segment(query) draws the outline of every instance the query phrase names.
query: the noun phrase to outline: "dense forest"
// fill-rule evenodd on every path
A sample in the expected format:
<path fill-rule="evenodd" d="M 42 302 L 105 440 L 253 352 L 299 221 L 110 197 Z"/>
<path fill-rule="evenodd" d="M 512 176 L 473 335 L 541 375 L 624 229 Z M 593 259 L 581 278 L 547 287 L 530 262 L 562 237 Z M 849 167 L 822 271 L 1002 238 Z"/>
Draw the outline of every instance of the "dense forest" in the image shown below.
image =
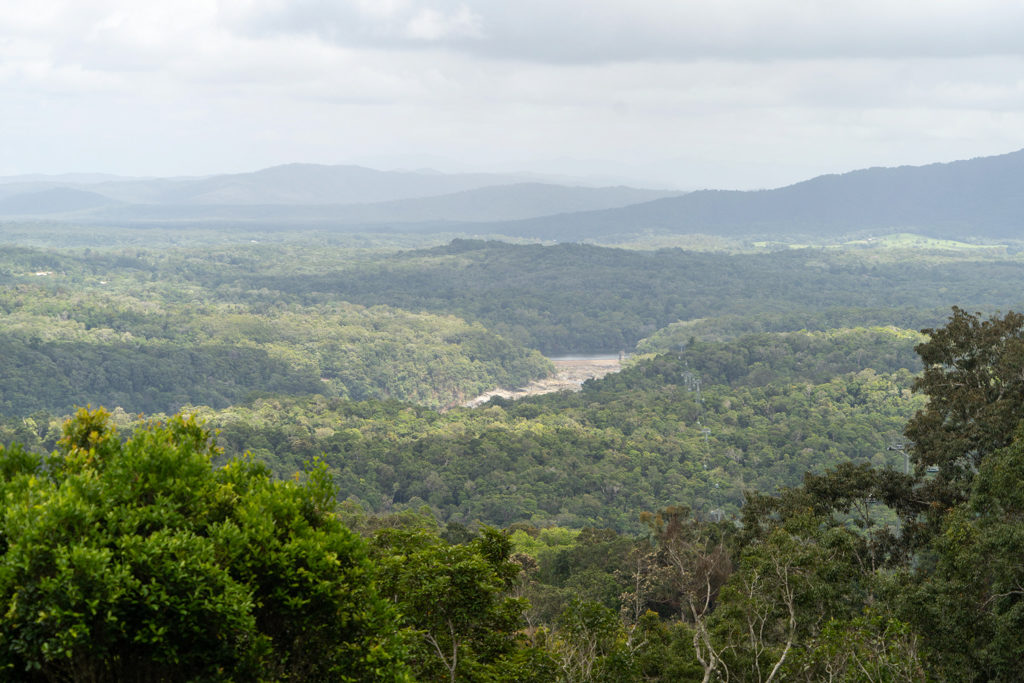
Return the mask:
<path fill-rule="evenodd" d="M 949 293 L 956 292 L 958 304 L 988 309 L 1010 308 L 1024 282 L 1024 261 L 1015 258 L 983 259 L 918 258 L 911 260 L 818 249 L 798 249 L 766 254 L 691 253 L 680 250 L 630 251 L 575 244 L 548 246 L 457 240 L 443 247 L 402 252 L 390 257 L 315 273 L 283 274 L 261 271 L 257 262 L 244 269 L 218 269 L 195 274 L 197 281 L 214 290 L 233 287 L 241 296 L 266 289 L 289 301 L 314 302 L 339 298 L 365 305 L 391 305 L 407 310 L 453 313 L 481 323 L 506 338 L 550 354 L 631 350 L 637 342 L 669 324 L 701 318 L 737 317 L 763 324 L 765 332 L 891 324 L 912 330 L 940 322 L 950 303 Z"/>
<path fill-rule="evenodd" d="M 1012 313 L 1024 276 L 1024 260 L 1004 250 L 800 249 L 751 253 L 695 253 L 457 241 L 445 246 L 403 251 L 289 243 L 152 249 L 0 248 L 0 548 L 0 670 L 17 680 L 679 681 L 684 680 L 1015 680 L 1021 676 L 1020 464 L 1024 317 Z M 516 387 L 553 371 L 543 353 L 635 350 L 621 371 L 564 392 L 461 408 L 461 400 L 495 386 Z"/>
<path fill-rule="evenodd" d="M 768 491 L 798 483 L 806 470 L 819 472 L 844 460 L 902 467 L 902 460 L 889 451 L 919 401 L 910 395 L 911 372 L 880 359 L 879 367 L 850 372 L 841 367 L 825 368 L 829 360 L 806 353 L 796 360 L 807 368 L 775 368 L 759 362 L 747 377 L 729 378 L 729 370 L 761 340 L 745 340 L 639 362 L 624 372 L 588 382 L 579 393 L 548 394 L 512 402 L 495 398 L 484 408 L 438 413 L 396 404 L 355 404 L 338 401 L 269 399 L 205 415 L 228 455 L 238 455 L 247 449 L 285 474 L 318 455 L 352 501 L 377 512 L 428 507 L 439 520 L 466 523 L 476 520 L 499 526 L 525 521 L 539 525 L 593 526 L 638 531 L 637 511 L 656 509 L 684 499 L 698 511 L 738 514 L 745 489 Z M 850 333 L 840 353 L 852 356 L 864 351 L 857 333 Z M 781 358 L 788 346 L 780 342 L 773 347 Z"/>
<path fill-rule="evenodd" d="M 797 485 L 806 471 L 818 472 L 847 460 L 902 468 L 902 459 L 889 450 L 920 400 L 910 394 L 912 375 L 899 361 L 898 344 L 906 337 L 892 332 L 853 331 L 836 336 L 826 355 L 810 346 L 802 353 L 790 353 L 796 333 L 767 344 L 765 336 L 700 346 L 682 355 L 670 354 L 641 361 L 620 373 L 586 383 L 581 392 L 542 395 L 513 402 L 495 398 L 483 408 L 440 412 L 399 402 L 355 402 L 334 398 L 266 398 L 220 410 L 190 408 L 215 430 L 227 459 L 249 452 L 284 478 L 320 457 L 344 497 L 375 513 L 428 508 L 439 520 L 505 526 L 516 522 L 637 531 L 641 525 L 636 511 L 656 509 L 683 500 L 702 513 L 739 514 L 745 490 L 775 491 L 779 486 Z M 855 372 L 847 370 L 849 359 L 864 355 L 886 336 L 895 350 L 892 357 L 876 356 Z M 32 438 L 44 439 L 51 423 L 40 419 Z M 745 357 L 774 355 L 778 362 L 752 361 L 745 367 Z M 138 420 L 122 412 L 121 425 L 129 430 Z"/>
<path fill-rule="evenodd" d="M 0 378 L 0 411 L 22 415 L 37 410 L 65 411 L 87 403 L 122 406 L 138 412 L 172 412 L 189 403 L 223 408 L 260 393 L 333 395 L 356 399 L 397 398 L 435 407 L 453 404 L 498 385 L 517 386 L 550 373 L 550 364 L 536 352 L 508 342 L 481 327 L 450 316 L 413 313 L 382 306 L 368 308 L 342 302 L 312 305 L 277 302 L 258 296 L 250 303 L 238 303 L 195 286 L 187 269 L 169 281 L 158 267 L 160 257 L 67 256 L 32 251 L 8 254 L 5 272 L 9 285 L 0 291 Z M 14 258 L 23 258 L 22 272 L 12 271 Z M 216 259 L 204 264 L 215 269 Z"/>

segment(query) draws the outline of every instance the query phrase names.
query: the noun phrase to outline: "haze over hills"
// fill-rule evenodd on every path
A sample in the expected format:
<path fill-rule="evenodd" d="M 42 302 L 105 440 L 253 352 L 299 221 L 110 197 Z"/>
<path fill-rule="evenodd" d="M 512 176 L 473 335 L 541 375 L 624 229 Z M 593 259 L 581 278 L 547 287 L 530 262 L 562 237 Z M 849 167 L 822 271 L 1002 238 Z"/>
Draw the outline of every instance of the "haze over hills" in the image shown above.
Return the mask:
<path fill-rule="evenodd" d="M 770 236 L 807 235 L 830 237 L 865 231 L 886 232 L 910 231 L 936 237 L 957 238 L 971 237 L 1016 238 L 1024 234 L 1024 150 L 1003 155 L 916 167 L 872 168 L 836 175 L 824 175 L 783 188 L 759 191 L 724 191 L 706 190 L 617 209 L 538 218 L 511 224 L 489 227 L 495 232 L 516 236 L 572 241 L 611 235 L 643 232 L 698 233 L 725 236 Z"/>
<path fill-rule="evenodd" d="M 197 222 L 240 221 L 255 223 L 342 225 L 375 226 L 394 223 L 413 225 L 422 223 L 483 222 L 498 220 L 514 220 L 563 212 L 624 206 L 651 198 L 664 196 L 663 192 L 630 188 L 592 188 L 559 186 L 534 183 L 520 183 L 475 189 L 446 195 L 361 204 L 126 204 L 107 201 L 105 205 L 89 212 L 85 219 L 118 222 Z"/>
<path fill-rule="evenodd" d="M 104 183 L 93 190 L 122 201 L 167 204 L 224 205 L 286 204 L 294 205 L 371 203 L 448 194 L 482 187 L 511 184 L 522 182 L 521 176 L 490 174 L 447 174 L 406 171 L 380 171 L 358 166 L 331 166 L 312 164 L 286 164 L 248 173 L 219 175 L 206 178 L 179 180 L 133 181 L 125 183 Z"/>
<path fill-rule="evenodd" d="M 67 187 L 56 187 L 17 194 L 0 200 L 0 215 L 9 214 L 19 215 L 24 214 L 34 215 L 70 212 L 93 209 L 98 207 L 109 206 L 116 202 L 98 193 Z"/>
<path fill-rule="evenodd" d="M 526 181 L 527 176 L 512 174 L 446 174 L 430 171 L 381 171 L 355 166 L 327 166 L 308 164 L 288 164 L 250 173 L 179 179 L 126 179 L 88 183 L 65 182 L 63 177 L 50 181 L 38 177 L 12 178 L 0 186 L 0 215 L 27 217 L 61 215 L 64 220 L 85 222 L 212 221 L 275 222 L 285 224 L 293 221 L 337 224 L 418 223 L 426 221 L 478 221 L 515 220 L 543 215 L 618 207 L 675 194 L 669 191 L 615 187 L 599 188 Z"/>
<path fill-rule="evenodd" d="M 687 194 L 622 187 L 598 188 L 531 182 L 516 174 L 447 174 L 431 171 L 379 171 L 362 167 L 291 164 L 249 173 L 196 178 L 122 179 L 79 184 L 38 178 L 0 183 L 0 216 L 128 225 L 159 223 L 176 225 L 233 223 L 276 227 L 315 226 L 322 229 L 411 231 L 501 235 L 562 241 L 576 241 L 637 234 L 704 234 L 728 237 L 817 237 L 829 239 L 854 234 L 909 232 L 944 238 L 1017 239 L 1024 224 L 1024 152 L 916 167 L 874 168 L 818 177 L 782 188 L 757 191 L 704 190 Z"/>
<path fill-rule="evenodd" d="M 0 196 L 10 196 L 19 192 L 64 187 L 90 190 L 115 200 L 132 203 L 245 205 L 250 204 L 344 204 L 378 202 L 446 194 L 482 187 L 524 182 L 527 177 L 513 174 L 445 174 L 429 171 L 383 171 L 352 165 L 327 165 L 294 163 L 271 167 L 248 173 L 224 174 L 204 177 L 162 178 L 119 178 L 115 176 L 68 174 L 56 176 L 10 176 L 0 180 Z"/>

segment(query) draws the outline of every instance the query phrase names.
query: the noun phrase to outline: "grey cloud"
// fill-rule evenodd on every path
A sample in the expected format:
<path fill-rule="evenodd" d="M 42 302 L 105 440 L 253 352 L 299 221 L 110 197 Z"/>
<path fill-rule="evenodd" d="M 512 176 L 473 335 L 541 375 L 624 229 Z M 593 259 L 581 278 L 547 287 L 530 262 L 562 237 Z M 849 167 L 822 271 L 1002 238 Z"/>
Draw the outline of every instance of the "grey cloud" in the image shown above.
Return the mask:
<path fill-rule="evenodd" d="M 309 34 L 334 44 L 356 47 L 419 49 L 438 46 L 483 57 L 557 63 L 663 60 L 684 61 L 706 58 L 749 60 L 809 58 L 973 56 L 1024 53 L 1020 35 L 1024 25 L 1024 3 L 987 0 L 936 3 L 911 0 L 900 2 L 862 1 L 738 0 L 515 0 L 376 0 L 260 0 L 242 7 L 223 6 L 224 21 L 238 30 L 260 35 L 287 33 Z"/>
<path fill-rule="evenodd" d="M 682 186 L 771 186 L 817 173 L 875 164 L 918 163 L 1009 151 L 1024 146 L 1024 3 L 1019 0 L 858 0 L 500 0 L 180 0 L 172 5 L 121 0 L 40 0 L 33 14 L 0 0 L 0 143 L 9 172 L 80 169 L 149 174 L 202 173 L 295 161 L 342 162 L 354 155 L 423 153 L 454 157 L 464 164 L 506 163 L 549 171 L 531 159 L 604 157 L 606 174 L 622 163 Z"/>
<path fill-rule="evenodd" d="M 255 36 L 282 34 L 301 34 L 314 35 L 325 41 L 341 45 L 387 47 L 416 46 L 442 43 L 453 45 L 481 39 L 482 17 L 464 3 L 442 1 L 413 3 L 400 0 L 381 0 L 377 2 L 350 0 L 340 2 L 327 0 L 259 0 L 244 6 L 236 6 L 226 3 L 221 8 L 222 23 Z"/>

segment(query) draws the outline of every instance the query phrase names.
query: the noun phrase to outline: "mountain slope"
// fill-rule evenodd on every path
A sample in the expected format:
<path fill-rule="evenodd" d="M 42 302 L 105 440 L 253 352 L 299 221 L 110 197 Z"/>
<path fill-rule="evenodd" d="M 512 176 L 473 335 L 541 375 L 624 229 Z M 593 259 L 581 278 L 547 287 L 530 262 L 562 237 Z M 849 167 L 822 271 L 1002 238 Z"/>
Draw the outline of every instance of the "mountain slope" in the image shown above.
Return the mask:
<path fill-rule="evenodd" d="M 594 188 L 524 181 L 521 176 L 506 174 L 446 174 L 422 171 L 381 171 L 355 166 L 328 166 L 309 164 L 290 164 L 249 173 L 193 178 L 121 179 L 78 184 L 41 179 L 12 178 L 9 184 L 0 184 L 0 214 L 23 216 L 76 213 L 66 219 L 131 223 L 164 222 L 231 222 L 321 225 L 367 225 L 405 223 L 511 221 L 552 214 L 620 207 L 678 193 L 622 187 Z"/>
<path fill-rule="evenodd" d="M 663 196 L 666 192 L 623 187 L 601 188 L 569 187 L 536 183 L 520 183 L 474 189 L 446 195 L 362 204 L 125 204 L 90 214 L 89 220 L 152 222 L 204 221 L 327 223 L 337 225 L 368 225 L 398 223 L 489 221 L 516 220 L 551 214 L 625 206 Z"/>
<path fill-rule="evenodd" d="M 374 170 L 355 166 L 285 165 L 250 173 L 183 179 L 132 180 L 47 188 L 25 184 L 38 192 L 12 195 L 10 186 L 0 187 L 0 210 L 8 215 L 65 213 L 64 219 L 134 225 L 158 222 L 236 222 L 279 226 L 354 227 L 367 231 L 388 230 L 490 234 L 569 241 L 643 233 L 706 234 L 733 237 L 803 238 L 814 237 L 830 239 L 857 233 L 913 232 L 941 238 L 1019 238 L 1024 226 L 1024 152 L 916 167 L 874 168 L 818 177 L 783 188 L 751 192 L 706 190 L 683 195 L 635 189 L 570 187 L 522 181 L 522 176 Z"/>
<path fill-rule="evenodd" d="M 11 216 L 49 214 L 78 211 L 113 205 L 115 201 L 101 194 L 67 187 L 59 187 L 17 194 L 0 200 L 0 215 L 13 215 Z"/>
<path fill-rule="evenodd" d="M 311 164 L 286 164 L 248 173 L 218 175 L 205 178 L 173 179 L 104 183 L 92 187 L 96 191 L 126 202 L 141 203 L 203 205 L 251 205 L 284 204 L 289 205 L 374 203 L 447 194 L 489 186 L 519 183 L 523 178 L 513 175 L 487 174 L 448 174 L 400 171 L 382 171 L 356 166 L 334 166 Z"/>
<path fill-rule="evenodd" d="M 838 175 L 822 176 L 779 189 L 749 192 L 707 190 L 618 209 L 546 217 L 489 227 L 492 231 L 517 236 L 570 240 L 647 231 L 678 233 L 703 233 L 728 236 L 755 235 L 798 235 L 837 236 L 856 231 L 886 231 L 909 230 L 938 237 L 971 237 L 1014 238 L 1024 233 L 1024 150 L 1008 154 L 918 167 L 871 168 Z"/>

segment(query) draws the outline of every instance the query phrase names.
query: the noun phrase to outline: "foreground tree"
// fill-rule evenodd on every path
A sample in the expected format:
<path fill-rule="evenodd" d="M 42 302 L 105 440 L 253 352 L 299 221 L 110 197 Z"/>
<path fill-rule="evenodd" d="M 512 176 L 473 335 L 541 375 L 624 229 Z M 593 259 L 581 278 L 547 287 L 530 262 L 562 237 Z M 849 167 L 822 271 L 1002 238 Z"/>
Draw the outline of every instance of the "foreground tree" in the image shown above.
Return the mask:
<path fill-rule="evenodd" d="M 945 518 L 942 531 L 933 544 L 937 559 L 935 568 L 925 578 L 897 596 L 902 605 L 904 618 L 918 628 L 934 666 L 932 674 L 941 680 L 1015 681 L 1024 679 L 1024 569 L 1024 497 L 1024 430 L 1018 428 L 1016 440 L 1008 447 L 991 454 L 981 464 L 969 500 L 959 505 Z"/>
<path fill-rule="evenodd" d="M 217 450 L 208 432 L 193 420 L 178 416 L 142 429 L 122 444 L 103 410 L 81 410 L 65 427 L 59 450 L 45 459 L 15 446 L 0 450 L 0 493 L 5 500 L 0 519 L 0 664 L 5 678 L 23 680 L 143 681 L 216 680 L 291 680 L 388 681 L 408 679 L 396 615 L 376 593 L 364 543 L 340 524 L 333 513 L 334 494 L 323 470 L 312 470 L 304 483 L 273 481 L 265 467 L 241 460 L 216 471 L 209 465 Z"/>
<path fill-rule="evenodd" d="M 574 599 L 559 617 L 555 634 L 553 646 L 559 657 L 561 680 L 567 683 L 588 683 L 596 681 L 631 681 L 636 679 L 632 652 L 627 644 L 625 632 L 620 621 L 613 610 L 594 602 L 583 602 Z"/>
<path fill-rule="evenodd" d="M 801 658 L 789 670 L 788 680 L 821 681 L 908 683 L 923 683 L 927 680 L 920 652 L 919 637 L 908 624 L 871 609 L 866 609 L 864 615 L 848 620 L 831 620 Z"/>
<path fill-rule="evenodd" d="M 491 528 L 484 528 L 479 536 L 464 544 L 451 544 L 425 529 L 386 528 L 376 534 L 373 548 L 380 567 L 381 593 L 396 604 L 406 623 L 415 633 L 410 642 L 410 661 L 418 679 L 428 681 L 550 681 L 555 663 L 541 651 L 526 646 L 519 634 L 526 600 L 511 597 L 512 588 L 518 579 L 521 567 L 510 560 L 511 544 L 503 533 Z"/>
<path fill-rule="evenodd" d="M 1018 421 L 1024 412 L 1024 315 L 1013 312 L 987 319 L 955 307 L 947 325 L 941 328 L 923 330 L 931 339 L 915 347 L 924 365 L 924 372 L 914 383 L 914 390 L 928 396 L 928 405 L 909 421 L 904 434 L 913 441 L 913 456 L 920 471 L 927 467 L 937 468 L 933 494 L 940 503 L 954 504 L 966 499 L 971 481 L 986 456 L 1010 444 Z"/>
<path fill-rule="evenodd" d="M 709 619 L 716 605 L 719 591 L 728 578 L 733 568 L 720 528 L 705 523 L 694 517 L 687 507 L 669 507 L 653 515 L 646 514 L 641 516 L 651 529 L 657 550 L 655 576 L 665 604 L 674 607 L 680 617 L 693 627 L 692 642 L 695 655 L 704 670 L 703 679 L 705 683 L 721 673 L 723 662 L 721 649 L 713 642 L 709 626 Z"/>

